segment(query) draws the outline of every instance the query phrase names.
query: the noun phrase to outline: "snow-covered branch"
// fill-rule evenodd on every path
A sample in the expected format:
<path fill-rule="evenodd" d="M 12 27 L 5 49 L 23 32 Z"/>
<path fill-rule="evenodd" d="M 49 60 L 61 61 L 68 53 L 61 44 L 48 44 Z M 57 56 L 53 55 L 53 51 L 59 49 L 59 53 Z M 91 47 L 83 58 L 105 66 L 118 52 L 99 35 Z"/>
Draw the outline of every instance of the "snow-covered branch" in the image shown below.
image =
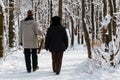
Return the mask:
<path fill-rule="evenodd" d="M 1 5 L 4 9 L 4 5 L 2 0 L 0 0 L 0 7 Z"/>
<path fill-rule="evenodd" d="M 106 26 L 110 23 L 112 16 L 111 18 L 110 14 L 107 14 L 104 19 L 102 23 L 101 22 L 102 25 L 108 27 Z"/>

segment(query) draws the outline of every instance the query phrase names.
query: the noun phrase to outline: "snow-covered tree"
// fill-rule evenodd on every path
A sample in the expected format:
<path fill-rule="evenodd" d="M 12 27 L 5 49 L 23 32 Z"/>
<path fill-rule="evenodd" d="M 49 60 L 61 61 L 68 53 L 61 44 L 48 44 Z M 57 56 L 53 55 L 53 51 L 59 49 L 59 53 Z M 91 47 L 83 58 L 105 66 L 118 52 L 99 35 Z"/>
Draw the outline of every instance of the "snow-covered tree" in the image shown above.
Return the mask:
<path fill-rule="evenodd" d="M 15 27 L 14 23 L 15 25 L 14 16 L 14 0 L 10 0 L 9 3 L 9 47 L 12 47 L 10 48 L 14 47 L 14 45 L 15 39 L 14 41 L 15 35 Z"/>
<path fill-rule="evenodd" d="M 0 0 L 0 57 L 3 57 L 4 53 L 4 5 L 2 1 Z"/>

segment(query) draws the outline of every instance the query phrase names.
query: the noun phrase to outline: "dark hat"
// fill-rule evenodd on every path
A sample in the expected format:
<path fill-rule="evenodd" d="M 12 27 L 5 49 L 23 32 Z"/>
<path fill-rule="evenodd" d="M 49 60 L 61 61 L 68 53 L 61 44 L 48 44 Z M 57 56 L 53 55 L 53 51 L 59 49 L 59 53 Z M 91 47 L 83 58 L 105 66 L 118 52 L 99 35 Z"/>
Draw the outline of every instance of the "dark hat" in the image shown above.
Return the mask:
<path fill-rule="evenodd" d="M 28 16 L 33 16 L 34 14 L 33 10 L 28 10 L 27 13 Z"/>
<path fill-rule="evenodd" d="M 59 16 L 55 16 L 51 18 L 52 22 L 60 22 L 61 18 Z"/>

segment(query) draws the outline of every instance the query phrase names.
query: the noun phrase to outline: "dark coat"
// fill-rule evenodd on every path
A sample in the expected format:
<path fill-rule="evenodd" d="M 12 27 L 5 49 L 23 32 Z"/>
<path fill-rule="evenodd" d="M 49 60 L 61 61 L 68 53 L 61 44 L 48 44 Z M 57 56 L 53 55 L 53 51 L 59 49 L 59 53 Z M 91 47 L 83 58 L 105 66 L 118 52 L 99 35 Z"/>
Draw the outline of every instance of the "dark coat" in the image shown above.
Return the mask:
<path fill-rule="evenodd" d="M 66 48 L 67 50 L 68 44 L 68 38 L 65 28 L 60 24 L 53 24 L 48 28 L 47 33 L 45 39 L 45 49 L 50 51 L 51 52 L 58 52 L 65 51 Z"/>

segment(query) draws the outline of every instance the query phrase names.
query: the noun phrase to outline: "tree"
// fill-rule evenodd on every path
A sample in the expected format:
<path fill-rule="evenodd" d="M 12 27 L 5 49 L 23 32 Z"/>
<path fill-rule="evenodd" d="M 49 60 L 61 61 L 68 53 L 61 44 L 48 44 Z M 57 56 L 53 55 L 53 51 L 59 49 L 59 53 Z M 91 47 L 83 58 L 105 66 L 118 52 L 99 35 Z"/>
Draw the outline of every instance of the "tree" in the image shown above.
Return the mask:
<path fill-rule="evenodd" d="M 84 5 L 85 1 L 83 0 L 82 1 L 82 24 L 85 37 L 85 41 L 87 46 L 88 54 L 88 58 L 92 58 L 92 55 L 90 43 L 89 33 L 88 33 L 86 24 L 84 19 L 85 17 L 85 6 Z"/>
<path fill-rule="evenodd" d="M 48 23 L 47 24 L 51 23 L 50 22 L 50 15 L 49 17 L 50 13 L 50 8 L 49 10 L 50 5 L 50 1 L 48 0 Z"/>
<path fill-rule="evenodd" d="M 104 19 L 107 14 L 107 4 L 106 0 L 103 0 L 103 6 L 104 4 L 103 9 L 103 18 L 104 16 Z M 105 40 L 105 34 L 107 31 L 108 30 L 103 27 L 102 36 L 102 41 L 104 44 Z"/>
<path fill-rule="evenodd" d="M 117 17 L 113 16 L 113 20 L 114 18 L 113 23 L 113 35 L 116 35 L 116 18 Z M 116 0 L 113 0 L 113 7 L 114 11 L 112 12 L 116 13 Z"/>
<path fill-rule="evenodd" d="M 9 7 L 9 47 L 12 47 L 10 48 L 14 47 L 14 41 L 15 43 L 14 39 L 15 37 L 14 26 L 14 1 L 12 0 L 13 1 L 10 0 Z"/>
<path fill-rule="evenodd" d="M 109 32 L 109 42 L 113 40 L 112 39 L 113 32 L 111 31 L 115 30 L 117 30 L 112 28 L 116 28 L 115 25 L 114 21 L 113 20 L 112 18 L 108 26 Z M 116 6 L 113 7 L 112 1 L 110 0 L 108 0 L 109 4 L 110 12 L 111 17 L 113 17 L 113 11 L 114 13 L 113 9 L 114 10 L 113 8 Z M 114 56 L 115 56 L 113 52 L 110 56 L 110 62 L 111 66 L 115 65 L 113 63 Z M 114 34 L 116 34 L 115 31 Z M 115 5 L 115 4 L 114 3 L 114 5 Z M 114 26 L 114 27 L 113 27 L 113 26 Z"/>
<path fill-rule="evenodd" d="M 109 24 L 108 23 L 109 35 L 109 42 L 112 41 L 112 31 L 113 25 L 113 21 L 112 18 Z M 111 17 L 113 17 L 113 8 L 112 1 L 110 0 L 108 0 L 109 4 L 110 14 Z"/>
<path fill-rule="evenodd" d="M 96 38 L 95 37 L 95 32 L 94 34 L 95 29 L 94 22 L 94 5 L 93 0 L 91 0 L 91 17 L 92 29 L 92 39 Z"/>
<path fill-rule="evenodd" d="M 71 24 L 71 46 L 74 46 L 74 21 L 72 16 L 70 16 Z"/>
<path fill-rule="evenodd" d="M 3 8 L 0 4 L 0 57 L 3 57 L 4 51 L 4 19 Z"/>
<path fill-rule="evenodd" d="M 53 11 L 52 8 L 53 4 L 52 0 L 50 2 L 50 20 L 53 16 L 53 12 L 51 11 Z"/>
<path fill-rule="evenodd" d="M 59 17 L 63 18 L 62 17 L 62 0 L 59 0 Z"/>

